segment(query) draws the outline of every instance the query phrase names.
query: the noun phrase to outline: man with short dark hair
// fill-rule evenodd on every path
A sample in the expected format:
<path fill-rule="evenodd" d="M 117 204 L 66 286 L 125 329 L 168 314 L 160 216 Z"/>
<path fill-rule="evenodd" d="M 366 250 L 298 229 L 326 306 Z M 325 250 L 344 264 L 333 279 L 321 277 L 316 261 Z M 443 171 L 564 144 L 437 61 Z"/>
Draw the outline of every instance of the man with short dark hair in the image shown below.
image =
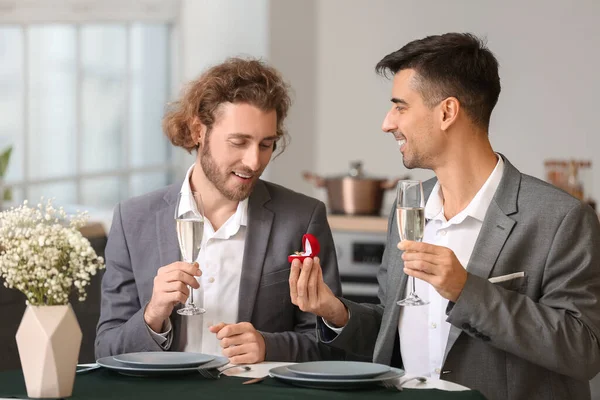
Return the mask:
<path fill-rule="evenodd" d="M 335 296 L 318 276 L 321 266 L 318 259 L 292 263 L 290 278 L 291 300 L 303 310 L 317 314 L 320 340 L 336 348 L 372 358 L 374 362 L 402 366 L 408 373 L 438 377 L 480 390 L 488 399 L 590 399 L 589 380 L 600 371 L 600 225 L 593 209 L 553 186 L 518 171 L 503 155 L 494 152 L 488 138 L 489 121 L 500 92 L 497 60 L 479 39 L 471 34 L 451 33 L 416 40 L 383 58 L 377 65 L 377 72 L 393 75 L 392 106 L 383 123 L 383 130 L 395 136 L 406 167 L 431 169 L 437 177 L 424 183 L 426 224 L 422 242 L 400 241 L 395 212 L 390 214 L 387 244 L 379 274 L 379 305 L 358 304 Z M 408 276 L 416 277 L 416 293 L 430 304 L 423 306 L 400 306 L 396 303 L 407 295 Z"/>

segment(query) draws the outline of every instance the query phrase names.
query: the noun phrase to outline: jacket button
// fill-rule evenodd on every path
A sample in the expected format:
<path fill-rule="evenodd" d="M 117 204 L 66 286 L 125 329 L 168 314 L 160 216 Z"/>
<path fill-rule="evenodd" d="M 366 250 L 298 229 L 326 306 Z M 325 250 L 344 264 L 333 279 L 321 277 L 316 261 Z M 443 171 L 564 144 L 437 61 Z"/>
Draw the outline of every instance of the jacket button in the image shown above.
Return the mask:
<path fill-rule="evenodd" d="M 462 329 L 469 330 L 471 326 L 469 325 L 471 324 L 465 323 L 462 324 Z"/>
<path fill-rule="evenodd" d="M 472 327 L 469 328 L 469 332 L 470 332 L 477 335 L 478 333 L 477 329 L 476 329 Z"/>
<path fill-rule="evenodd" d="M 490 341 L 492 339 L 489 336 L 483 335 L 481 339 L 486 342 Z"/>

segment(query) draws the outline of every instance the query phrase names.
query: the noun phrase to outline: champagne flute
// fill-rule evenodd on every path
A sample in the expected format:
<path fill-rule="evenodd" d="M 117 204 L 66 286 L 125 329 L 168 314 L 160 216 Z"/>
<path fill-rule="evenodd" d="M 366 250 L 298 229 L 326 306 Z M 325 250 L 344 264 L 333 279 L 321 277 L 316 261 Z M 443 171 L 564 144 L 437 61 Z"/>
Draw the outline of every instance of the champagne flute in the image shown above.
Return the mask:
<path fill-rule="evenodd" d="M 398 184 L 397 189 L 396 212 L 396 216 L 399 235 L 401 240 L 421 241 L 423 239 L 425 223 L 424 212 L 424 198 L 422 185 L 421 181 L 401 180 Z M 415 278 L 410 276 L 411 282 L 411 289 L 409 295 L 396 303 L 401 306 L 418 306 L 430 303 L 421 299 L 415 292 Z"/>
<path fill-rule="evenodd" d="M 178 197 L 175 213 L 177 236 L 183 261 L 191 264 L 196 261 L 201 248 L 204 228 L 204 212 L 202 200 L 199 193 L 180 193 Z M 194 303 L 193 288 L 188 285 L 189 293 L 189 298 L 184 307 L 177 310 L 178 314 L 191 316 L 206 313 L 205 309 L 199 307 Z"/>

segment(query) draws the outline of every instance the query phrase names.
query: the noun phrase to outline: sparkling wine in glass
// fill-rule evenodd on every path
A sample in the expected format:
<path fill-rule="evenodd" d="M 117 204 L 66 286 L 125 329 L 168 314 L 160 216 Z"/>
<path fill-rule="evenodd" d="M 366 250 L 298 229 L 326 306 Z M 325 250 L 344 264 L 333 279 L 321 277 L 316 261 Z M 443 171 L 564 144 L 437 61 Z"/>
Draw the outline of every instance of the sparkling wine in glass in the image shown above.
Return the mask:
<path fill-rule="evenodd" d="M 421 181 L 402 180 L 398 182 L 397 191 L 396 216 L 399 235 L 401 240 L 420 241 L 423 239 L 425 223 L 424 210 L 424 198 L 422 185 Z M 415 278 L 410 276 L 411 282 L 411 289 L 409 295 L 396 303 L 401 306 L 418 306 L 430 303 L 423 300 L 415 293 Z"/>
<path fill-rule="evenodd" d="M 178 199 L 175 211 L 175 216 L 178 241 L 183 261 L 189 263 L 195 262 L 200 251 L 201 247 L 204 229 L 204 211 L 201 197 L 199 193 L 180 193 Z M 205 309 L 199 307 L 194 303 L 193 288 L 188 285 L 189 293 L 189 298 L 187 303 L 181 308 L 177 310 L 177 313 L 183 315 L 197 315 L 205 313 Z"/>

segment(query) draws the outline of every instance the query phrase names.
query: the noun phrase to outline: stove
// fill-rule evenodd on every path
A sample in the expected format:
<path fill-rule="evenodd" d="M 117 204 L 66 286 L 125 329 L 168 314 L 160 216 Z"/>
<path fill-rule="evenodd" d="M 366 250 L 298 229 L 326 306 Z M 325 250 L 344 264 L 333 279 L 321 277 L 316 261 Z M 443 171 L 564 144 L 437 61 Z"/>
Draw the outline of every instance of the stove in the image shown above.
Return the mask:
<path fill-rule="evenodd" d="M 338 265 L 342 287 L 343 297 L 353 301 L 379 304 L 378 291 L 377 273 L 381 263 L 386 241 L 386 232 L 368 232 L 341 230 L 337 230 L 332 227 L 332 232 L 338 260 Z"/>

